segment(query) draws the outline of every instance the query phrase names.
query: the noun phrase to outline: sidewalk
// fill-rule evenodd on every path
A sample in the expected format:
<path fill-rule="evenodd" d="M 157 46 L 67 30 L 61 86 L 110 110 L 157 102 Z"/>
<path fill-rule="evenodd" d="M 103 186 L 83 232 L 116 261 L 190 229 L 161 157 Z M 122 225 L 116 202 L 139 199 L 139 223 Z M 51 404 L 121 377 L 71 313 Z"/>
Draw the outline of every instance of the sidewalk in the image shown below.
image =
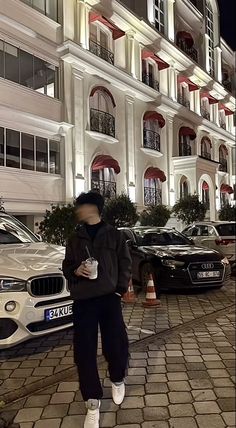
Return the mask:
<path fill-rule="evenodd" d="M 109 383 L 104 363 L 100 368 L 100 372 L 104 386 L 104 398 L 101 411 L 101 428 L 218 428 L 235 427 L 235 396 L 234 383 L 235 377 L 234 342 L 235 338 L 234 321 L 234 307 L 227 311 L 223 310 L 205 316 L 201 323 L 196 320 L 185 326 L 176 327 L 173 331 L 162 333 L 131 345 L 131 356 L 129 374 L 126 381 L 127 385 L 127 396 L 120 409 L 112 403 Z M 15 415 L 15 422 L 19 423 L 21 428 L 82 428 L 85 411 L 76 379 L 69 379 L 10 405 L 5 411 L 11 411 L 11 416 Z"/>

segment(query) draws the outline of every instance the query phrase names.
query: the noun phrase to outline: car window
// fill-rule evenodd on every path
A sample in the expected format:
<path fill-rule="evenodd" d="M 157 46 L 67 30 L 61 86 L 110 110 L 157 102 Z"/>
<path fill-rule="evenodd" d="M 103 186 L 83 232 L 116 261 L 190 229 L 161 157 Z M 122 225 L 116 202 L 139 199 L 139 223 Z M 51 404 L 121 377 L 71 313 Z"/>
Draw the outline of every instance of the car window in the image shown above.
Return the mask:
<path fill-rule="evenodd" d="M 32 233 L 24 226 L 13 217 L 7 215 L 5 216 L 0 216 L 0 244 L 26 243 L 39 242 L 34 234 Z"/>
<path fill-rule="evenodd" d="M 217 236 L 216 232 L 214 228 L 214 227 L 209 226 L 209 236 Z"/>
<path fill-rule="evenodd" d="M 194 237 L 200 236 L 200 228 L 198 226 L 194 226 L 191 230 L 191 236 Z"/>
<path fill-rule="evenodd" d="M 189 227 L 185 229 L 184 230 L 182 233 L 187 236 L 192 236 L 192 231 L 193 227 L 191 227 L 193 226 Z"/>
<path fill-rule="evenodd" d="M 199 227 L 198 236 L 209 236 L 209 227 L 206 225 L 200 225 Z"/>
<path fill-rule="evenodd" d="M 160 232 L 150 232 L 143 234 L 143 237 L 139 236 L 139 239 L 138 244 L 141 245 L 156 246 L 177 245 L 191 245 L 190 241 L 182 234 L 168 230 L 160 230 Z"/>
<path fill-rule="evenodd" d="M 235 238 L 236 232 L 236 223 L 229 223 L 227 224 L 218 225 L 217 224 L 216 229 L 220 236 L 234 236 Z"/>

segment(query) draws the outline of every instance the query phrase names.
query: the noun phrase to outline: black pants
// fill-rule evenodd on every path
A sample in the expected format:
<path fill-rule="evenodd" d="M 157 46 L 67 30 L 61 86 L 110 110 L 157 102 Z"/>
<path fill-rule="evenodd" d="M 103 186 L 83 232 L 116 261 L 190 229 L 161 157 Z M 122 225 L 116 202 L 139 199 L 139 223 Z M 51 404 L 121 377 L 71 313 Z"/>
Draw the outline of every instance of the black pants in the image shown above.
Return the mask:
<path fill-rule="evenodd" d="M 84 401 L 91 399 L 102 399 L 103 392 L 98 373 L 97 362 L 98 328 L 99 324 L 101 333 L 103 354 L 108 364 L 110 379 L 113 383 L 120 382 L 125 378 L 128 361 L 128 338 L 123 318 L 120 297 L 115 294 L 109 295 L 82 301 L 75 301 L 73 306 L 74 324 L 74 356 L 75 362 L 78 368 L 80 388 Z"/>

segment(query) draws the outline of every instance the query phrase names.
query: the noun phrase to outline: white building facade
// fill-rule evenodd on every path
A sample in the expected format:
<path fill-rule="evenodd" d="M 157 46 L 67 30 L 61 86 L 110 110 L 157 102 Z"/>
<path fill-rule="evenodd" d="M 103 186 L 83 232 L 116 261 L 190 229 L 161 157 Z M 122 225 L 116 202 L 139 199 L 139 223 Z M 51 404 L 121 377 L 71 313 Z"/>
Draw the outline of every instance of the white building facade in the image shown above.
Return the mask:
<path fill-rule="evenodd" d="M 218 8 L 216 0 L 145 0 L 141 2 L 108 0 L 37 0 L 0 0 L 0 193 L 6 210 L 16 215 L 33 228 L 52 204 L 71 202 L 81 191 L 95 188 L 108 198 L 123 191 L 129 194 L 140 210 L 149 205 L 162 203 L 172 207 L 176 200 L 188 193 L 197 194 L 208 204 L 208 218 L 214 220 L 221 205 L 227 201 L 235 203 L 235 121 L 234 72 L 235 54 L 220 37 Z"/>

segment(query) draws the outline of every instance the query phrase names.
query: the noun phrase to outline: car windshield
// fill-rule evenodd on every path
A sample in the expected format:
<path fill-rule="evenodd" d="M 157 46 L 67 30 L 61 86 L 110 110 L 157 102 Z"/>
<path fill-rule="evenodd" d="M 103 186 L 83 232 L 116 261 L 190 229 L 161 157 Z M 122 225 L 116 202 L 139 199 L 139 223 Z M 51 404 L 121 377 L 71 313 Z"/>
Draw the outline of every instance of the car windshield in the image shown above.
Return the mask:
<path fill-rule="evenodd" d="M 6 215 L 1 215 L 0 213 L 0 245 L 3 244 L 7 244 L 28 243 L 39 242 L 36 236 L 27 229 L 23 224 L 19 222 L 14 218 L 10 216 Z"/>
<path fill-rule="evenodd" d="M 167 230 L 161 229 L 159 230 L 153 231 L 149 231 L 143 232 L 145 231 L 136 232 L 138 246 L 156 246 L 179 245 L 191 245 L 191 243 L 186 237 L 179 233 L 171 230 Z"/>
<path fill-rule="evenodd" d="M 225 224 L 217 225 L 216 228 L 220 236 L 236 236 L 236 223 L 227 223 L 229 224 Z"/>

